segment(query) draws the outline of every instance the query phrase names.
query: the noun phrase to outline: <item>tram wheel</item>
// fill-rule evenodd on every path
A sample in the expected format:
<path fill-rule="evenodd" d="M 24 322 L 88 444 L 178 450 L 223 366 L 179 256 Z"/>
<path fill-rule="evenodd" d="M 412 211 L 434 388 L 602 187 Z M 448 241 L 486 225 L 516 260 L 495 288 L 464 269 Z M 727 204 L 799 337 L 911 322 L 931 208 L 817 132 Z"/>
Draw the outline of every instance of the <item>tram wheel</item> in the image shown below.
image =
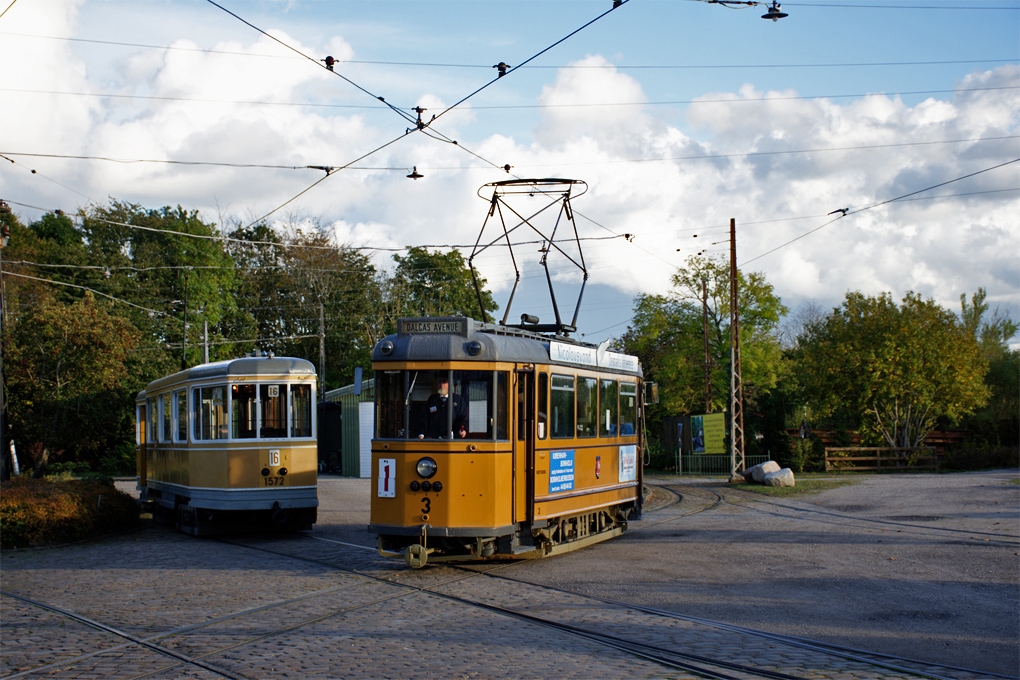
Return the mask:
<path fill-rule="evenodd" d="M 404 554 L 405 562 L 413 569 L 419 569 L 425 566 L 428 560 L 428 554 L 429 550 L 420 544 L 412 544 L 405 550 Z"/>

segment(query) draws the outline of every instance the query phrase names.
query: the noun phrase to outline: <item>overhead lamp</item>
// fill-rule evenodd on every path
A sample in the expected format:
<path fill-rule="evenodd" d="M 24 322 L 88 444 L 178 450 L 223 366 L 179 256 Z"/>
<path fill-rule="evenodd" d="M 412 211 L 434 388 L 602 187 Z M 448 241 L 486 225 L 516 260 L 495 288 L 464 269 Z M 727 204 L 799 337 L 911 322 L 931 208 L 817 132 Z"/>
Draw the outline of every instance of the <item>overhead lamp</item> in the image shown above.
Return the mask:
<path fill-rule="evenodd" d="M 761 16 L 762 19 L 770 19 L 774 22 L 780 19 L 788 16 L 788 14 L 780 10 L 781 5 L 775 0 L 773 0 L 772 5 L 768 8 L 766 13 Z"/>
<path fill-rule="evenodd" d="M 419 179 L 424 177 L 424 175 L 418 172 L 415 165 L 412 172 L 405 177 L 415 180 Z"/>

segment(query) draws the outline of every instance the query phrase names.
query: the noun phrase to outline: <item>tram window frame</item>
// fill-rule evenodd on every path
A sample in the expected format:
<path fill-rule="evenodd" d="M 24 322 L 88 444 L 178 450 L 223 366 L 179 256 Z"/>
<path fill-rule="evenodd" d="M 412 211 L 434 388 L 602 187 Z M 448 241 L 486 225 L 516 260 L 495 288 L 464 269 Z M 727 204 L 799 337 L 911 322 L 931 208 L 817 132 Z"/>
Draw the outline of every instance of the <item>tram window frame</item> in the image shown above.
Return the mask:
<path fill-rule="evenodd" d="M 173 442 L 172 400 L 170 394 L 164 394 L 159 396 L 160 418 L 160 441 L 166 443 Z"/>
<path fill-rule="evenodd" d="M 286 439 L 288 434 L 288 385 L 281 383 L 259 383 L 258 388 L 258 405 L 259 417 L 257 433 L 259 439 Z M 275 426 L 268 425 L 271 421 Z M 270 409 L 276 413 L 269 413 Z M 276 392 L 275 397 L 272 392 Z"/>
<path fill-rule="evenodd" d="M 231 383 L 230 388 L 230 439 L 256 439 L 259 431 L 259 418 L 260 412 L 258 396 L 259 392 L 257 383 Z"/>
<path fill-rule="evenodd" d="M 601 379 L 599 385 L 599 437 L 617 437 L 620 430 L 619 425 L 619 382 L 614 379 Z"/>
<path fill-rule="evenodd" d="M 195 440 L 204 441 L 224 440 L 229 438 L 229 391 L 226 384 L 216 384 L 214 385 L 197 386 L 192 389 L 192 400 L 195 415 L 194 419 L 193 436 Z M 217 405 L 216 400 L 216 390 L 221 390 L 221 403 Z"/>
<path fill-rule="evenodd" d="M 311 437 L 313 432 L 312 389 L 311 384 L 292 384 L 289 391 L 289 412 L 288 417 L 290 438 L 298 438 Z"/>
<path fill-rule="evenodd" d="M 571 375 L 565 375 L 552 373 L 550 388 L 550 404 L 551 410 L 550 417 L 550 437 L 556 439 L 568 439 L 576 437 L 574 430 L 575 424 L 575 377 Z"/>
<path fill-rule="evenodd" d="M 538 440 L 546 440 L 548 431 L 549 395 L 549 374 L 545 372 L 540 372 L 538 380 L 537 430 Z"/>
<path fill-rule="evenodd" d="M 147 400 L 148 441 L 152 443 L 158 443 L 159 437 L 158 401 L 156 397 L 149 397 Z"/>
<path fill-rule="evenodd" d="M 578 438 L 592 438 L 596 436 L 598 428 L 598 378 L 587 376 L 577 376 L 575 388 L 576 419 L 575 424 Z"/>
<path fill-rule="evenodd" d="M 620 436 L 628 437 L 633 436 L 637 437 L 637 406 L 638 388 L 637 383 L 620 381 Z M 625 397 L 630 397 L 630 403 L 625 403 Z M 631 426 L 629 432 L 625 432 L 627 424 Z M 626 420 L 628 414 L 630 415 L 631 421 Z"/>
<path fill-rule="evenodd" d="M 375 423 L 375 437 L 382 439 L 404 439 L 408 436 L 406 424 L 407 420 L 408 392 L 408 370 L 376 370 L 375 375 L 376 394 L 375 399 L 376 414 Z"/>
<path fill-rule="evenodd" d="M 174 440 L 178 442 L 187 442 L 188 432 L 188 419 L 187 390 L 183 389 L 174 391 L 173 395 L 174 413 Z"/>

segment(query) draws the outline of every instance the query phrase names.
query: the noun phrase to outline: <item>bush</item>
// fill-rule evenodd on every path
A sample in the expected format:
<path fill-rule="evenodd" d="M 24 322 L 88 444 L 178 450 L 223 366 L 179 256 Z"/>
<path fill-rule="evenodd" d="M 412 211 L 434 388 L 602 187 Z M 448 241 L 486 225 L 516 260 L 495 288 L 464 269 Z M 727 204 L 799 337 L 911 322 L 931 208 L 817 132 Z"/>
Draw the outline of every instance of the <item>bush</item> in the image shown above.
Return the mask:
<path fill-rule="evenodd" d="M 658 440 L 646 440 L 646 455 L 649 463 L 646 467 L 654 470 L 665 471 L 671 471 L 676 469 L 676 458 L 675 453 L 671 451 L 659 441 Z"/>
<path fill-rule="evenodd" d="M 947 451 L 941 465 L 942 469 L 961 470 L 973 470 L 1020 467 L 1020 448 L 1015 447 L 974 444 L 969 445 L 965 444 L 953 447 Z"/>
<path fill-rule="evenodd" d="M 112 532 L 123 531 L 137 526 L 139 522 L 139 506 L 132 497 L 116 489 L 112 484 L 99 480 L 53 480 L 19 477 L 3 483 L 0 487 L 0 547 L 7 548 L 25 547 L 81 540 Z"/>

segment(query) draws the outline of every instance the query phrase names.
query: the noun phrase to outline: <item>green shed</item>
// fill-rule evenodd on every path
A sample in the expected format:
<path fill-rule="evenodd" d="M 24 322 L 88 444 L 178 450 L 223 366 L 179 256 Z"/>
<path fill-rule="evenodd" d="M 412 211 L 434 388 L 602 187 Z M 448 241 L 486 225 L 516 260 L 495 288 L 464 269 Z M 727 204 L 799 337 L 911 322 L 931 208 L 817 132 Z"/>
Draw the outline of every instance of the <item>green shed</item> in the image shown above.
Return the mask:
<path fill-rule="evenodd" d="M 367 478 L 371 476 L 371 444 L 374 428 L 374 378 L 361 381 L 360 394 L 355 394 L 356 385 L 350 385 L 326 392 L 324 401 L 339 403 L 342 410 L 341 461 L 341 473 L 345 476 Z"/>

